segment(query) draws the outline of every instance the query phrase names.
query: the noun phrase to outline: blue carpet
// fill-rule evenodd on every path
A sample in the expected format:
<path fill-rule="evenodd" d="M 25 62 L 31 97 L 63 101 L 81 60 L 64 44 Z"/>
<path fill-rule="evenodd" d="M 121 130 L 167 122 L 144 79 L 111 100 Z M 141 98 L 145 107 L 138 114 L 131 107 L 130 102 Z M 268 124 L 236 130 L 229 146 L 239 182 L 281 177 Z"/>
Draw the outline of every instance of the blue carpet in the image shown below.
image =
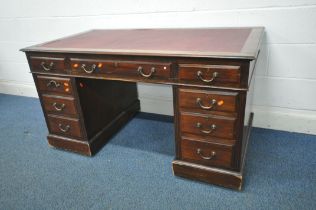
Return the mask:
<path fill-rule="evenodd" d="M 254 128 L 252 134 L 247 158 L 245 184 L 242 193 L 215 186 L 176 177 L 172 176 L 171 163 L 174 154 L 173 123 L 160 120 L 153 120 L 142 117 L 137 117 L 132 120 L 95 156 L 91 158 L 55 149 L 49 148 L 46 140 L 47 130 L 38 99 L 0 94 L 0 139 L 1 143 L 0 164 L 0 209 L 8 210 L 15 209 L 122 209 L 172 209 L 176 210 L 231 209 L 316 209 L 316 162 L 315 158 L 316 144 L 316 136 Z"/>

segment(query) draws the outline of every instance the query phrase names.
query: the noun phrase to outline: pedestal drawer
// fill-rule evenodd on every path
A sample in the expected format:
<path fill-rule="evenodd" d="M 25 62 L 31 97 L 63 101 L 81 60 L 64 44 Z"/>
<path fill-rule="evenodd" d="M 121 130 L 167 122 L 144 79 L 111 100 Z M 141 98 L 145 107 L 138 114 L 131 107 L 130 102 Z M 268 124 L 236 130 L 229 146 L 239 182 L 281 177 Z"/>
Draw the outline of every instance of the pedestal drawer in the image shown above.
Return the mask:
<path fill-rule="evenodd" d="M 64 136 L 68 136 L 78 138 L 82 138 L 82 135 L 80 123 L 79 119 L 70 118 L 62 117 L 54 115 L 48 115 L 48 126 L 51 133 Z"/>
<path fill-rule="evenodd" d="M 232 112 L 236 112 L 237 110 L 237 103 L 238 93 L 236 92 L 209 91 L 203 90 L 189 89 L 183 88 L 179 88 L 179 93 L 178 97 L 179 103 L 180 108 L 194 109 L 196 111 L 217 111 Z"/>
<path fill-rule="evenodd" d="M 192 162 L 204 165 L 213 166 L 218 166 L 226 168 L 232 168 L 233 150 L 234 144 L 230 145 L 214 144 L 206 142 L 194 140 L 186 139 L 182 138 L 184 139 L 181 139 L 181 158 L 186 161 Z"/>
<path fill-rule="evenodd" d="M 224 86 L 239 87 L 240 83 L 240 66 L 226 65 L 212 65 L 192 64 L 179 64 L 179 71 L 178 76 L 179 80 L 184 80 L 184 81 L 198 84 L 216 86 Z"/>
<path fill-rule="evenodd" d="M 217 137 L 229 139 L 235 139 L 235 130 L 236 118 L 213 115 L 205 115 L 193 113 L 184 112 L 180 112 L 180 129 L 181 133 L 186 133 L 193 134 L 197 136 L 206 137 Z"/>
<path fill-rule="evenodd" d="M 43 57 L 31 56 L 30 59 L 30 63 L 31 71 L 33 72 L 37 72 L 56 73 L 65 73 L 65 58 L 61 57 L 60 58 L 56 57 Z"/>
<path fill-rule="evenodd" d="M 75 99 L 72 97 L 67 97 L 51 95 L 44 94 L 43 93 L 42 98 L 44 109 L 47 113 L 60 114 L 65 115 L 76 116 L 78 115 L 75 103 Z"/>
<path fill-rule="evenodd" d="M 72 94 L 72 89 L 70 81 L 70 78 L 53 77 L 43 76 L 37 76 L 37 79 L 38 89 L 45 92 L 58 93 L 70 95 Z"/>

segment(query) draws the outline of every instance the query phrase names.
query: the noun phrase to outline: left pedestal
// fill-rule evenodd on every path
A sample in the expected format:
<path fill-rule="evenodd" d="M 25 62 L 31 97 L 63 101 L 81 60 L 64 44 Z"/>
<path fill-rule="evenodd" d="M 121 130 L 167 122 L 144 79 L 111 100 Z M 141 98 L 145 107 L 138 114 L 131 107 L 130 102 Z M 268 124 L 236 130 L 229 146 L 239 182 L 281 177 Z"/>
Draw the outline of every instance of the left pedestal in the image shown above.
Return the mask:
<path fill-rule="evenodd" d="M 85 78 L 75 78 L 51 75 L 32 74 L 33 76 L 41 103 L 49 132 L 48 139 L 48 143 L 53 147 L 71 151 L 90 156 L 96 153 L 109 139 L 116 132 L 140 109 L 140 104 L 137 95 L 137 88 L 136 83 L 114 81 L 83 79 Z"/>

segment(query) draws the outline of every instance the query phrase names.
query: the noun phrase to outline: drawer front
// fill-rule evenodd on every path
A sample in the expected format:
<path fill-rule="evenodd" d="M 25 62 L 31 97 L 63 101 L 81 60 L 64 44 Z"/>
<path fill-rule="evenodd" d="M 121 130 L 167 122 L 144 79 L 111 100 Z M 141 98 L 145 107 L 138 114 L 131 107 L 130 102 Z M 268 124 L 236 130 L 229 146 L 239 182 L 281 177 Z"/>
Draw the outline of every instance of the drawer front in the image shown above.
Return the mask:
<path fill-rule="evenodd" d="M 188 64 L 179 64 L 179 69 L 178 76 L 179 80 L 183 80 L 187 82 L 199 84 L 203 85 L 220 86 L 239 86 L 240 82 L 240 66 L 218 65 L 208 65 Z"/>
<path fill-rule="evenodd" d="M 61 58 L 43 57 L 39 57 L 31 56 L 30 59 L 31 72 L 38 72 L 57 73 L 65 73 L 65 58 Z"/>
<path fill-rule="evenodd" d="M 235 139 L 235 129 L 236 119 L 237 118 L 212 115 L 204 115 L 191 113 L 181 112 L 180 115 L 180 130 L 182 133 L 186 133 L 204 137 L 216 137 L 230 139 Z"/>
<path fill-rule="evenodd" d="M 236 112 L 237 108 L 237 99 L 238 93 L 225 92 L 213 91 L 205 91 L 201 90 L 187 89 L 179 88 L 179 90 L 178 99 L 180 108 L 184 108 L 193 109 L 196 111 L 206 110 L 207 111 L 219 111 L 232 112 Z"/>
<path fill-rule="evenodd" d="M 232 166 L 233 152 L 233 146 L 231 145 L 226 145 L 214 144 L 206 142 L 192 140 L 186 139 L 181 139 L 181 157 L 183 160 L 192 162 L 204 165 L 213 166 L 218 166 L 227 168 L 231 168 Z"/>
<path fill-rule="evenodd" d="M 69 94 L 71 95 L 72 93 L 72 89 L 71 85 L 70 80 L 69 78 L 51 77 L 41 76 L 37 76 L 38 88 L 42 91 L 54 93 Z"/>
<path fill-rule="evenodd" d="M 101 74 L 119 76 L 132 76 L 142 78 L 170 79 L 171 63 L 154 63 L 148 62 L 126 61 L 117 61 L 105 60 L 87 59 L 71 58 L 71 68 L 73 73 L 85 74 L 86 75 Z"/>
<path fill-rule="evenodd" d="M 78 138 L 82 138 L 81 128 L 80 124 L 79 119 L 68 118 L 60 117 L 53 115 L 48 115 L 48 126 L 51 133 L 64 136 L 68 136 Z"/>
<path fill-rule="evenodd" d="M 49 113 L 65 115 L 77 116 L 77 111 L 75 103 L 75 99 L 71 97 L 67 97 L 57 96 L 48 95 L 44 94 L 42 97 L 43 105 L 46 112 Z"/>

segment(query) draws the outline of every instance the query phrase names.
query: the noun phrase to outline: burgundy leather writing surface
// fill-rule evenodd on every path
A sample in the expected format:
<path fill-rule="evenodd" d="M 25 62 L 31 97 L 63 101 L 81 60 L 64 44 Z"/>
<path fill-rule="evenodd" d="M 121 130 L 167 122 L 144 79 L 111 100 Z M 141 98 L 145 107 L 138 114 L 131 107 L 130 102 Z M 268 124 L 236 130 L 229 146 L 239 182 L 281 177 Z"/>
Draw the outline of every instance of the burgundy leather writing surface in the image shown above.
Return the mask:
<path fill-rule="evenodd" d="M 141 29 L 139 30 L 94 30 L 77 36 L 64 39 L 59 41 L 55 41 L 42 45 L 43 47 L 60 48 L 84 48 L 107 49 L 149 50 L 174 51 L 204 51 L 208 52 L 211 51 L 222 52 L 226 51 L 231 52 L 240 52 L 251 30 L 249 29 L 238 29 L 240 30 L 226 29 L 222 30 L 218 29 L 212 30 L 202 29 L 188 30 L 184 29 L 170 30 L 159 30 Z"/>
<path fill-rule="evenodd" d="M 32 51 L 41 50 L 55 52 L 63 52 L 67 51 L 90 53 L 120 54 L 151 55 L 174 56 L 229 57 L 249 58 L 253 59 L 256 57 L 257 47 L 252 43 L 258 43 L 263 29 L 259 28 L 214 28 L 192 29 L 144 29 L 94 30 L 38 45 L 25 49 L 27 51 Z"/>

